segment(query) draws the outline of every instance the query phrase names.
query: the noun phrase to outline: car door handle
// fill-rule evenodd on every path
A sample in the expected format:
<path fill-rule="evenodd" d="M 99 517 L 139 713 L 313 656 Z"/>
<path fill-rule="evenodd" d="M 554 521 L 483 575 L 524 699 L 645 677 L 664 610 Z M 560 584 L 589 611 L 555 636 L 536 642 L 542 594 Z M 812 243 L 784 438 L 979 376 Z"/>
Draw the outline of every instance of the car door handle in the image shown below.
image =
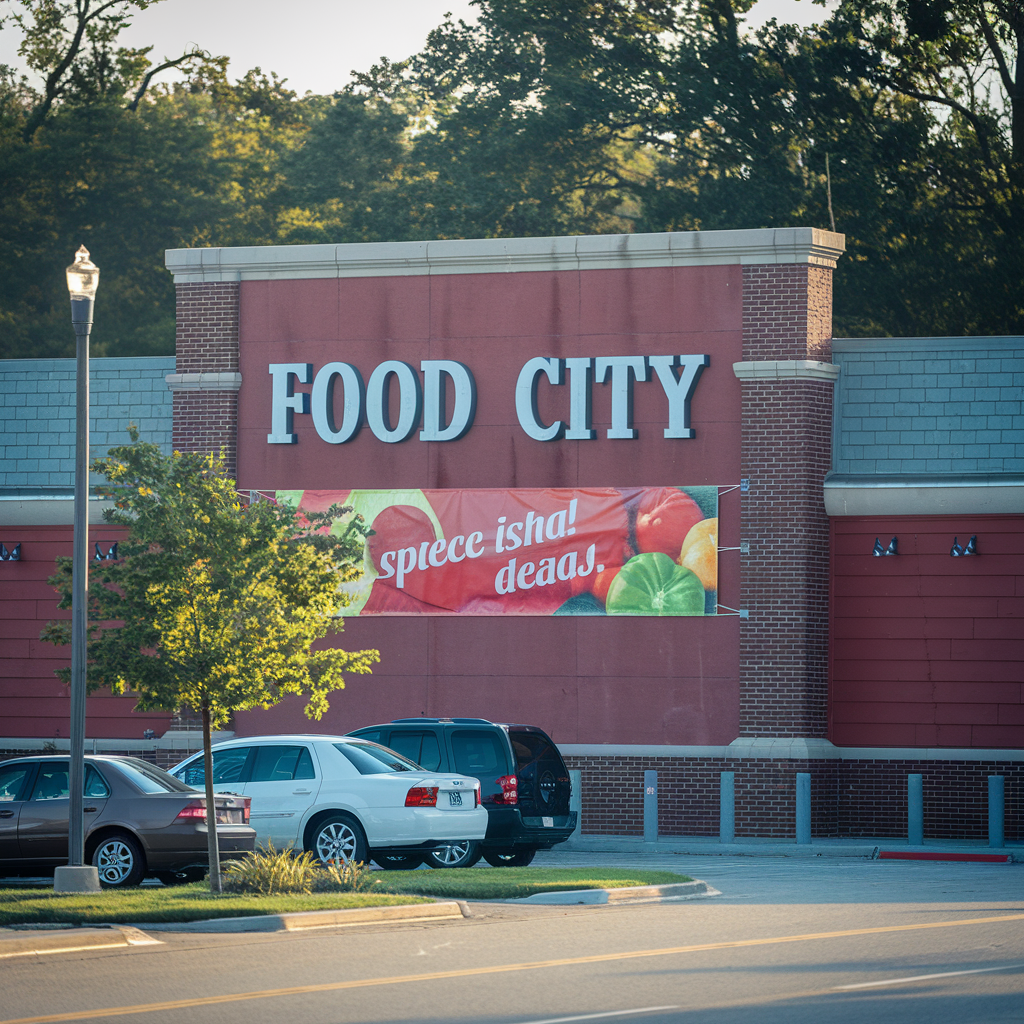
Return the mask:
<path fill-rule="evenodd" d="M 0 810 L 0 818 L 10 818 L 14 816 L 14 811 L 9 809 Z"/>
<path fill-rule="evenodd" d="M 83 812 L 88 813 L 95 813 L 98 809 L 95 807 L 83 807 Z"/>
<path fill-rule="evenodd" d="M 308 789 L 297 789 L 292 791 L 294 795 L 309 795 L 312 791 Z"/>

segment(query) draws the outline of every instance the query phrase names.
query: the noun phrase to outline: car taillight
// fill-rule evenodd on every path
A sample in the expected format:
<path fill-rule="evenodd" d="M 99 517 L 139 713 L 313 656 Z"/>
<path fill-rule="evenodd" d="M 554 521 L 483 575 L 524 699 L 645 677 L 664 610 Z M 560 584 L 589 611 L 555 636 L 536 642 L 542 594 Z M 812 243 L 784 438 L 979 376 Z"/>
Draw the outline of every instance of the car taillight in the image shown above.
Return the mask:
<path fill-rule="evenodd" d="M 248 825 L 250 822 L 250 810 L 251 798 L 246 797 L 243 801 L 243 805 L 242 818 L 243 824 Z"/>
<path fill-rule="evenodd" d="M 481 791 L 482 790 L 478 787 L 474 789 L 475 800 L 474 807 L 480 807 L 482 803 Z"/>
<path fill-rule="evenodd" d="M 422 806 L 436 806 L 437 800 L 438 787 L 412 787 L 407 794 L 405 802 L 405 806 L 409 807 Z"/>
<path fill-rule="evenodd" d="M 494 800 L 496 804 L 511 805 L 516 805 L 518 802 L 518 794 L 517 789 L 518 781 L 515 775 L 499 777 L 496 782 L 502 789 L 500 796 L 496 794 Z"/>
<path fill-rule="evenodd" d="M 205 802 L 198 801 L 194 801 L 181 809 L 177 816 L 177 820 L 201 820 L 205 822 L 206 818 L 206 809 Z"/>

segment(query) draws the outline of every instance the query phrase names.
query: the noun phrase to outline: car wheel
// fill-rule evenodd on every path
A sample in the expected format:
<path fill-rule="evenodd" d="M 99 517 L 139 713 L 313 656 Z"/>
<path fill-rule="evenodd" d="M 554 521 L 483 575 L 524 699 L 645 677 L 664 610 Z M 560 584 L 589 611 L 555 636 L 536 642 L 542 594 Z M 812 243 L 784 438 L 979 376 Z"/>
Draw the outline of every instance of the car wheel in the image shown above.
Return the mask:
<path fill-rule="evenodd" d="M 487 863 L 495 867 L 506 867 L 527 866 L 532 862 L 537 851 L 535 847 L 515 850 L 507 850 L 493 849 L 484 851 L 483 856 Z"/>
<path fill-rule="evenodd" d="M 368 860 L 368 851 L 366 838 L 362 828 L 354 818 L 348 815 L 339 814 L 327 818 L 319 822 L 312 831 L 310 843 L 307 847 L 323 864 L 332 861 L 336 863 L 360 862 L 365 864 Z"/>
<path fill-rule="evenodd" d="M 471 867 L 477 863 L 481 856 L 480 843 L 472 841 L 467 842 L 447 844 L 430 851 L 426 856 L 425 861 L 431 868 L 454 868 Z"/>
<path fill-rule="evenodd" d="M 380 855 L 373 858 L 376 863 L 384 870 L 413 870 L 419 867 L 423 862 L 422 856 L 402 855 Z"/>
<path fill-rule="evenodd" d="M 145 873 L 145 866 L 143 852 L 135 839 L 124 832 L 105 837 L 99 842 L 93 851 L 92 862 L 97 869 L 100 883 L 105 887 L 128 887 L 140 885 Z"/>

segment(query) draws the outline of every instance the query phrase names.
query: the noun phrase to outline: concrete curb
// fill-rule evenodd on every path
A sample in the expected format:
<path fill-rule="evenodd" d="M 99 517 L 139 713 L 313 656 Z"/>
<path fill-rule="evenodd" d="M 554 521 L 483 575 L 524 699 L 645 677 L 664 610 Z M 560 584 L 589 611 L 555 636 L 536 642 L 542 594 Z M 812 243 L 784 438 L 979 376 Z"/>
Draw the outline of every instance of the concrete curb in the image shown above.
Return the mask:
<path fill-rule="evenodd" d="M 628 854 L 642 859 L 651 855 L 674 855 L 712 857 L 782 857 L 796 859 L 821 859 L 840 858 L 877 859 L 882 851 L 897 851 L 941 856 L 927 859 L 961 859 L 960 855 L 968 854 L 975 860 L 977 854 L 1008 856 L 1011 862 L 1024 862 L 1024 844 L 1008 842 L 1004 847 L 990 848 L 987 844 L 937 840 L 923 846 L 912 846 L 904 841 L 889 838 L 852 841 L 825 839 L 803 844 L 792 842 L 749 840 L 724 844 L 713 838 L 660 838 L 653 843 L 637 837 L 585 836 L 575 838 L 554 848 L 551 852 L 573 854 L 608 853 Z"/>
<path fill-rule="evenodd" d="M 124 926 L 85 928 L 72 926 L 67 928 L 47 929 L 0 929 L 0 959 L 22 956 L 50 954 L 113 948 L 123 948 L 140 945 L 162 944 L 161 940 L 153 939 L 135 927 Z"/>
<path fill-rule="evenodd" d="M 638 886 L 604 889 L 570 890 L 540 893 L 506 902 L 555 905 L 567 905 L 588 904 L 592 905 L 645 903 L 687 900 L 721 895 L 720 891 L 701 880 L 694 880 L 690 882 L 659 885 Z"/>
<path fill-rule="evenodd" d="M 840 845 L 780 843 L 771 842 L 757 843 L 722 843 L 716 841 L 659 840 L 655 842 L 646 842 L 641 839 L 613 837 L 584 837 L 572 840 L 555 848 L 554 852 L 579 853 L 628 853 L 643 856 L 653 854 L 673 854 L 690 856 L 749 857 L 828 858 L 848 858 L 871 859 L 875 857 L 879 847 L 874 843 Z"/>
<path fill-rule="evenodd" d="M 156 931 L 227 933 L 296 931 L 332 927 L 342 927 L 376 923 L 409 922 L 462 918 L 464 912 L 457 901 L 444 901 L 435 903 L 316 911 L 245 917 L 221 918 L 202 921 L 143 924 L 143 928 Z"/>

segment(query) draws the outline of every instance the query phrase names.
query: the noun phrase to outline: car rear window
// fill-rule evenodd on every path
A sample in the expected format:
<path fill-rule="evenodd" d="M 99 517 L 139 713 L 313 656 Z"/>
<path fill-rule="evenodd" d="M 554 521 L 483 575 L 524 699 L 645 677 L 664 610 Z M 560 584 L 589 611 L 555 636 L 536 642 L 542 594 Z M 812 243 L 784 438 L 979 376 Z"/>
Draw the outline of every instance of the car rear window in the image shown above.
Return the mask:
<path fill-rule="evenodd" d="M 553 744 L 546 736 L 530 732 L 509 730 L 509 735 L 516 758 L 517 764 L 517 771 L 522 772 L 523 768 L 538 761 L 553 761 L 561 764 L 561 756 Z"/>
<path fill-rule="evenodd" d="M 316 778 L 309 750 L 304 746 L 276 745 L 258 746 L 256 759 L 251 778 L 251 782 L 290 781 Z"/>
<path fill-rule="evenodd" d="M 35 768 L 35 762 L 16 764 L 0 767 L 0 802 L 8 802 L 23 799 L 22 791 L 29 775 Z"/>
<path fill-rule="evenodd" d="M 133 784 L 145 793 L 178 792 L 192 792 L 191 788 L 173 776 L 159 768 L 139 759 L 133 758 L 120 758 L 113 762 L 123 775 Z"/>
<path fill-rule="evenodd" d="M 388 748 L 368 743 L 335 743 L 334 745 L 356 768 L 363 775 L 384 774 L 420 770 L 418 765 Z"/>
<path fill-rule="evenodd" d="M 508 773 L 506 752 L 497 732 L 493 731 L 467 729 L 453 731 L 451 735 L 452 752 L 455 764 L 455 770 L 459 773 L 475 777 L 482 775 L 502 776 Z"/>
<path fill-rule="evenodd" d="M 392 731 L 390 741 L 391 748 L 425 769 L 431 771 L 439 770 L 441 763 L 441 752 L 436 734 L 431 731 L 420 731 Z"/>

